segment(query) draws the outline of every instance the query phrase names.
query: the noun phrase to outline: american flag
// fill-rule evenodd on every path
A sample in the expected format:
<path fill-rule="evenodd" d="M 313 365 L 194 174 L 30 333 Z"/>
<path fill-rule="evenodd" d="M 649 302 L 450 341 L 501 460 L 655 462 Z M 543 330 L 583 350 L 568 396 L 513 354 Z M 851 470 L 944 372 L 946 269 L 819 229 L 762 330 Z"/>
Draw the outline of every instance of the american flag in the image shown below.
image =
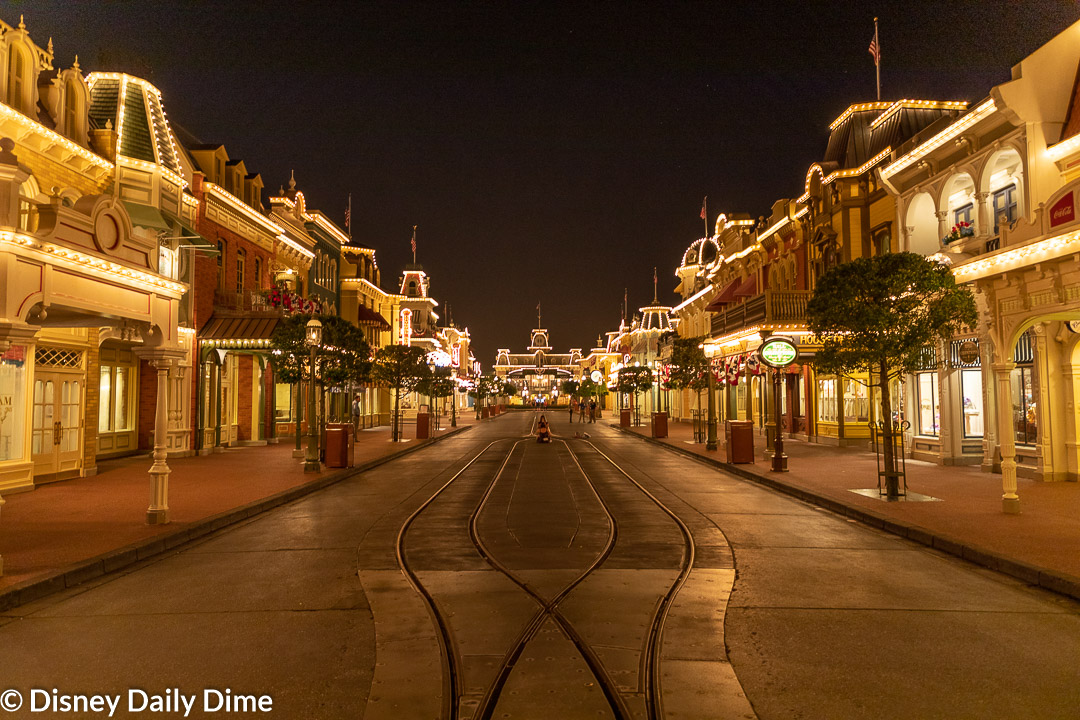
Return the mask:
<path fill-rule="evenodd" d="M 414 225 L 413 230 L 411 241 L 411 249 L 415 257 L 416 249 L 416 230 L 418 226 Z"/>
<path fill-rule="evenodd" d="M 351 195 L 350 193 L 348 204 L 345 213 L 345 223 L 346 229 L 348 232 L 351 228 Z"/>
<path fill-rule="evenodd" d="M 707 215 L 706 211 L 707 195 L 703 200 L 703 204 L 701 208 L 700 217 L 703 220 L 705 220 Z"/>
<path fill-rule="evenodd" d="M 871 55 L 873 56 L 875 64 L 880 64 L 881 55 L 877 37 L 876 33 L 870 44 L 868 49 Z"/>

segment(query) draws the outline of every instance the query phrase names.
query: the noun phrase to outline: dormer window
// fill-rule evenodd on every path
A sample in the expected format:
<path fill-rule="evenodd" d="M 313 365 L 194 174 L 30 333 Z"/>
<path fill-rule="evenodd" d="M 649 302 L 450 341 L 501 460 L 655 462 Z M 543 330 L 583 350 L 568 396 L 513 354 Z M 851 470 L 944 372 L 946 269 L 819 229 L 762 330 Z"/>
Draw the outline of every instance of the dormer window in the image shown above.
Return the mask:
<path fill-rule="evenodd" d="M 26 112 L 26 105 L 24 95 L 28 84 L 27 75 L 26 59 L 22 49 L 15 45 L 9 47 L 8 90 L 8 104 L 16 110 Z"/>

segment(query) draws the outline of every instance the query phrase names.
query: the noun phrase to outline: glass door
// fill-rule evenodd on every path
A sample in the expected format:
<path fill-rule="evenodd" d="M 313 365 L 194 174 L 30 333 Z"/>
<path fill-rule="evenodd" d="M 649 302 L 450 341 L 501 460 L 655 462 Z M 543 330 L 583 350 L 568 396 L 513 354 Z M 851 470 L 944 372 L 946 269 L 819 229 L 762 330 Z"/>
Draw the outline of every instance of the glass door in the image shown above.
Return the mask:
<path fill-rule="evenodd" d="M 76 377 L 50 373 L 40 373 L 34 384 L 33 402 L 32 454 L 35 465 L 35 478 L 56 479 L 60 475 L 68 476 L 78 471 L 80 462 L 81 416 L 82 389 L 80 380 Z"/>

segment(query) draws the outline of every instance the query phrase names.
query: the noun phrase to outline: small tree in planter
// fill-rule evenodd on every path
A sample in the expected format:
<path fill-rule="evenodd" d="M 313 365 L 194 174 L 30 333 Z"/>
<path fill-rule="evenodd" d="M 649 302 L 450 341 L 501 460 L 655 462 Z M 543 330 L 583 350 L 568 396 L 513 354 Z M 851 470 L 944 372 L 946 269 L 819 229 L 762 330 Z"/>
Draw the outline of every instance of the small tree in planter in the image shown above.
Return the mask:
<path fill-rule="evenodd" d="M 675 338 L 674 341 L 667 380 L 663 383 L 666 389 L 684 390 L 688 389 L 694 391 L 697 397 L 697 404 L 699 415 L 701 410 L 701 393 L 708 388 L 708 381 L 709 363 L 701 346 L 702 338 Z"/>
<path fill-rule="evenodd" d="M 653 377 L 651 368 L 642 366 L 624 367 L 619 370 L 616 388 L 619 392 L 629 393 L 631 397 L 631 410 L 634 415 L 636 425 L 640 424 L 638 414 L 637 393 L 650 390 L 653 385 Z"/>
<path fill-rule="evenodd" d="M 819 373 L 844 375 L 866 370 L 876 378 L 880 396 L 887 497 L 894 498 L 899 495 L 899 476 L 893 443 L 894 427 L 889 385 L 891 380 L 916 371 L 925 363 L 925 349 L 948 340 L 964 325 L 974 327 L 978 319 L 974 298 L 969 288 L 956 285 L 949 267 L 918 255 L 904 252 L 860 259 L 831 268 L 819 280 L 807 308 L 807 327 L 825 343 L 812 362 Z"/>
<path fill-rule="evenodd" d="M 418 385 L 417 390 L 432 399 L 434 407 L 434 414 L 437 418 L 439 413 L 438 401 L 451 396 L 454 391 L 454 381 L 451 367 L 433 367 L 430 372 Z"/>
<path fill-rule="evenodd" d="M 400 395 L 404 392 L 411 392 L 431 373 L 426 361 L 426 353 L 418 347 L 399 345 L 391 345 L 379 349 L 372 364 L 371 375 L 374 380 L 394 390 L 395 397 L 392 427 L 392 440 L 396 443 L 399 439 Z"/>

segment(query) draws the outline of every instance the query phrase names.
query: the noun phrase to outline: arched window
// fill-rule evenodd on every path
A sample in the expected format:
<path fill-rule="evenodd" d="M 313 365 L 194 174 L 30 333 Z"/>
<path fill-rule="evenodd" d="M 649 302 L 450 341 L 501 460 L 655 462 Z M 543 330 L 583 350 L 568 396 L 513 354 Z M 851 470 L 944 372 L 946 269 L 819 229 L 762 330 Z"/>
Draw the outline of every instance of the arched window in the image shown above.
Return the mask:
<path fill-rule="evenodd" d="M 9 48 L 8 86 L 8 104 L 17 110 L 26 112 L 24 96 L 28 83 L 27 76 L 27 65 L 25 55 L 21 48 L 12 44 Z"/>
<path fill-rule="evenodd" d="M 19 229 L 25 232 L 32 232 L 36 231 L 38 218 L 37 209 L 34 201 L 38 194 L 38 189 L 36 181 L 31 178 L 21 184 L 19 191 Z"/>

